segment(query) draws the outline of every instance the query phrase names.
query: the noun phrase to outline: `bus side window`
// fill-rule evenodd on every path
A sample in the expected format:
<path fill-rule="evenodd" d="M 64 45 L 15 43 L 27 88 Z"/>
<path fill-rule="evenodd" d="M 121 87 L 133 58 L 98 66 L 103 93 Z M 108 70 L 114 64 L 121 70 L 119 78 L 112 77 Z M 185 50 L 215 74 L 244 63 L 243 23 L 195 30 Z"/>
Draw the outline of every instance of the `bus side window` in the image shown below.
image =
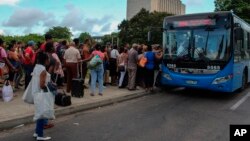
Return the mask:
<path fill-rule="evenodd" d="M 234 38 L 235 42 L 234 51 L 234 62 L 237 62 L 242 61 L 240 60 L 244 58 L 244 56 L 242 52 L 243 46 L 244 48 L 243 43 L 243 39 L 245 39 L 241 37 L 245 36 L 240 34 L 244 34 L 239 30 L 243 30 L 242 29 L 236 28 L 234 31 Z"/>

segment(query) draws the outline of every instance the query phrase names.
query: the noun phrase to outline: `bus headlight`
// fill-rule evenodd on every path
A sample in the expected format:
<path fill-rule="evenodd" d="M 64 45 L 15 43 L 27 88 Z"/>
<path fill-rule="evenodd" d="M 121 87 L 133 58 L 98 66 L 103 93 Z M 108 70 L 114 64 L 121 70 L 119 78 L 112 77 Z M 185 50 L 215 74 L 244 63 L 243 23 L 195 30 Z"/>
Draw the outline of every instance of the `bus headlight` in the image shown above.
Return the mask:
<path fill-rule="evenodd" d="M 232 79 L 233 77 L 233 75 L 228 75 L 228 76 L 216 78 L 213 82 L 212 84 L 219 84 L 224 83 Z"/>
<path fill-rule="evenodd" d="M 164 73 L 162 76 L 168 80 L 172 80 L 171 76 L 168 74 Z"/>

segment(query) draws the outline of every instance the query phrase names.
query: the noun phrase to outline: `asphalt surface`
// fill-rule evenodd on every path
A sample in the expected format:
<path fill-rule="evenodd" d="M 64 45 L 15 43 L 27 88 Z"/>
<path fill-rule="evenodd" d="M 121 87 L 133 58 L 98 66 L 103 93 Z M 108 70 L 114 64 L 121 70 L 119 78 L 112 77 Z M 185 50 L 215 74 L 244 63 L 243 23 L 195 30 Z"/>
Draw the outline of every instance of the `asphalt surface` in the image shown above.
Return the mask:
<path fill-rule="evenodd" d="M 248 93 L 249 89 L 243 92 L 236 94 L 226 94 L 196 90 L 192 90 L 174 89 L 147 96 L 122 103 L 118 103 L 113 105 L 79 113 L 61 118 L 55 120 L 55 127 L 44 131 L 46 135 L 51 136 L 53 141 L 229 141 L 229 124 L 250 124 L 250 112 L 249 108 L 250 104 L 250 94 Z M 33 141 L 32 135 L 34 129 L 34 125 L 29 125 L 0 133 L 0 141 Z"/>

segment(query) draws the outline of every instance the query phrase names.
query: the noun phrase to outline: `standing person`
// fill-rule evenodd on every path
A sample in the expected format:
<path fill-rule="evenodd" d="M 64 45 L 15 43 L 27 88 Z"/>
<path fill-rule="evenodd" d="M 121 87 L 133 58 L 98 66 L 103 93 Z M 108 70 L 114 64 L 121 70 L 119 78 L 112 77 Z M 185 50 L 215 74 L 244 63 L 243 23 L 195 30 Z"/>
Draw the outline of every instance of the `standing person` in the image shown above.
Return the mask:
<path fill-rule="evenodd" d="M 104 85 L 105 87 L 108 82 L 108 80 L 106 79 L 109 79 L 105 77 L 108 77 L 107 73 L 108 75 L 107 69 L 108 71 L 109 61 L 109 57 L 107 51 L 107 47 L 106 46 L 102 46 L 101 52 L 104 54 L 103 66 L 104 68 L 104 75 L 103 73 L 104 77 L 103 76 L 104 80 Z"/>
<path fill-rule="evenodd" d="M 57 62 L 56 61 L 52 55 L 54 52 L 54 43 L 52 42 L 48 42 L 47 44 L 46 42 L 45 49 L 45 54 L 46 52 L 49 57 L 50 61 L 51 62 L 47 65 L 49 66 L 46 66 L 47 71 L 51 74 L 52 77 L 54 74 L 54 70 L 56 66 L 58 66 Z"/>
<path fill-rule="evenodd" d="M 145 83 L 144 79 L 145 75 L 145 68 L 138 65 L 136 79 L 136 84 L 144 88 L 145 88 Z M 147 50 L 148 47 L 145 45 L 143 44 L 139 46 L 138 51 L 138 59 L 140 62 L 140 60 L 144 55 Z"/>
<path fill-rule="evenodd" d="M 49 34 L 45 34 L 44 38 L 45 36 L 45 41 L 40 47 L 40 51 L 41 51 L 45 52 L 46 44 L 47 43 L 54 41 L 53 40 L 52 36 Z"/>
<path fill-rule="evenodd" d="M 161 56 L 157 55 L 156 53 L 152 51 L 152 46 L 148 46 L 148 51 L 143 55 L 147 58 L 147 62 L 145 66 L 146 70 L 145 68 L 145 79 L 146 91 L 150 91 L 149 90 L 152 92 L 153 91 L 154 77 L 154 76 L 155 60 L 158 59 L 160 59 Z"/>
<path fill-rule="evenodd" d="M 23 43 L 19 41 L 18 43 L 17 41 L 17 47 L 16 52 L 18 55 L 20 62 L 20 69 L 18 70 L 18 74 L 16 82 L 16 87 L 19 88 L 17 87 L 22 86 L 24 85 L 20 83 L 20 82 L 22 78 L 24 73 L 23 66 L 23 62 L 24 48 L 24 44 Z"/>
<path fill-rule="evenodd" d="M 67 42 L 68 41 L 64 40 L 60 42 L 56 50 L 56 54 L 57 54 L 61 62 L 63 62 L 63 58 L 65 51 L 67 48 Z"/>
<path fill-rule="evenodd" d="M 34 51 L 35 43 L 34 41 L 30 41 L 28 42 L 28 46 L 24 51 L 24 59 L 23 61 L 25 73 L 25 89 L 26 89 L 32 77 L 31 74 L 33 71 L 35 59 L 35 53 Z"/>
<path fill-rule="evenodd" d="M 110 72 L 111 80 L 111 84 L 115 86 L 116 85 L 117 77 L 117 59 L 119 55 L 119 53 L 117 49 L 117 45 L 114 45 L 112 50 L 110 54 Z"/>
<path fill-rule="evenodd" d="M 8 58 L 11 63 L 15 68 L 16 70 L 17 68 L 18 72 L 14 72 L 10 71 L 9 74 L 9 79 L 11 83 L 14 83 L 12 84 L 17 90 L 18 88 L 19 82 L 17 82 L 19 75 L 20 77 L 21 68 L 21 64 L 20 59 L 17 52 L 16 53 L 17 45 L 15 43 L 11 43 L 13 44 L 10 44 L 8 50 L 9 48 L 8 57 Z"/>
<path fill-rule="evenodd" d="M 82 59 L 84 60 L 90 57 L 91 53 L 90 55 L 90 45 L 91 43 L 89 39 L 86 39 L 84 42 L 82 49 Z M 87 88 L 87 86 L 85 84 L 85 80 L 88 70 L 87 63 L 86 62 L 82 62 L 82 74 L 84 82 L 84 87 Z"/>
<path fill-rule="evenodd" d="M 154 81 L 153 86 L 155 86 L 157 77 L 159 75 L 161 67 L 160 69 L 160 66 L 162 62 L 162 58 L 163 54 L 162 49 L 160 45 L 153 45 L 152 48 L 153 46 L 153 50 L 152 50 L 157 56 L 157 58 L 155 60 L 154 75 Z"/>
<path fill-rule="evenodd" d="M 78 63 L 81 59 L 80 53 L 78 49 L 76 49 L 75 44 L 74 42 L 71 42 L 68 49 L 65 51 L 64 58 L 65 62 L 66 66 L 65 64 L 67 71 L 67 93 L 70 93 L 71 92 L 72 84 L 72 79 L 77 77 L 77 65 Z"/>
<path fill-rule="evenodd" d="M 10 70 L 11 71 L 17 72 L 15 71 L 17 71 L 13 65 L 11 64 L 9 60 L 5 49 L 4 48 L 4 42 L 0 37 L 0 63 L 3 63 L 7 65 Z M 4 72 L 1 72 L 1 75 L 4 75 L 2 73 Z"/>
<path fill-rule="evenodd" d="M 125 48 L 121 48 L 120 51 L 121 53 L 118 58 L 118 71 L 120 72 L 119 87 L 120 88 L 122 88 L 122 84 L 126 73 L 127 72 L 128 58 L 127 49 Z"/>
<path fill-rule="evenodd" d="M 129 75 L 128 82 L 128 90 L 136 90 L 136 83 L 135 85 L 136 77 L 137 66 L 138 58 L 138 54 L 137 50 L 138 46 L 137 44 L 133 44 L 131 49 L 129 50 L 128 55 L 128 77 Z"/>
<path fill-rule="evenodd" d="M 91 94 L 89 95 L 94 96 L 95 94 L 96 84 L 98 78 L 98 82 L 99 86 L 98 85 L 99 91 L 99 95 L 102 96 L 103 96 L 103 75 L 104 71 L 103 67 L 103 63 L 100 64 L 94 68 L 91 69 Z M 100 44 L 96 44 L 95 47 L 95 49 L 90 56 L 90 57 L 82 61 L 85 61 L 83 62 L 90 61 L 94 56 L 98 55 L 103 61 L 105 56 L 104 55 L 100 50 L 101 49 L 101 45 Z"/>
<path fill-rule="evenodd" d="M 39 52 L 37 55 L 36 61 L 36 65 L 33 72 L 33 77 L 35 77 L 35 79 L 32 79 L 32 93 L 35 93 L 41 91 L 41 90 L 48 91 L 47 89 L 47 85 L 49 81 L 50 83 L 50 75 L 46 70 L 45 66 L 49 65 L 49 58 L 47 54 L 42 52 Z M 50 137 L 44 137 L 44 132 L 43 134 L 44 127 L 47 121 L 47 119 L 38 119 L 36 122 L 36 126 L 35 133 L 32 135 L 38 140 L 49 140 L 52 138 Z"/>

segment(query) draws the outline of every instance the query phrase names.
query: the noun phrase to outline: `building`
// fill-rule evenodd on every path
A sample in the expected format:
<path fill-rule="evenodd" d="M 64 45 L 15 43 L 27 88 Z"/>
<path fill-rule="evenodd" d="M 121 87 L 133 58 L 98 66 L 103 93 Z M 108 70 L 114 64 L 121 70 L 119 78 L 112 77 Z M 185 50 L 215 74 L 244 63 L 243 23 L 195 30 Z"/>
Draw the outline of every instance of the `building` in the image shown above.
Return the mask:
<path fill-rule="evenodd" d="M 143 8 L 151 12 L 157 11 L 158 12 L 167 12 L 171 14 L 177 15 L 181 15 L 185 14 L 185 9 L 186 9 L 185 5 L 180 1 L 182 0 L 127 0 L 127 18 L 128 20 L 132 18 L 135 15 Z"/>

